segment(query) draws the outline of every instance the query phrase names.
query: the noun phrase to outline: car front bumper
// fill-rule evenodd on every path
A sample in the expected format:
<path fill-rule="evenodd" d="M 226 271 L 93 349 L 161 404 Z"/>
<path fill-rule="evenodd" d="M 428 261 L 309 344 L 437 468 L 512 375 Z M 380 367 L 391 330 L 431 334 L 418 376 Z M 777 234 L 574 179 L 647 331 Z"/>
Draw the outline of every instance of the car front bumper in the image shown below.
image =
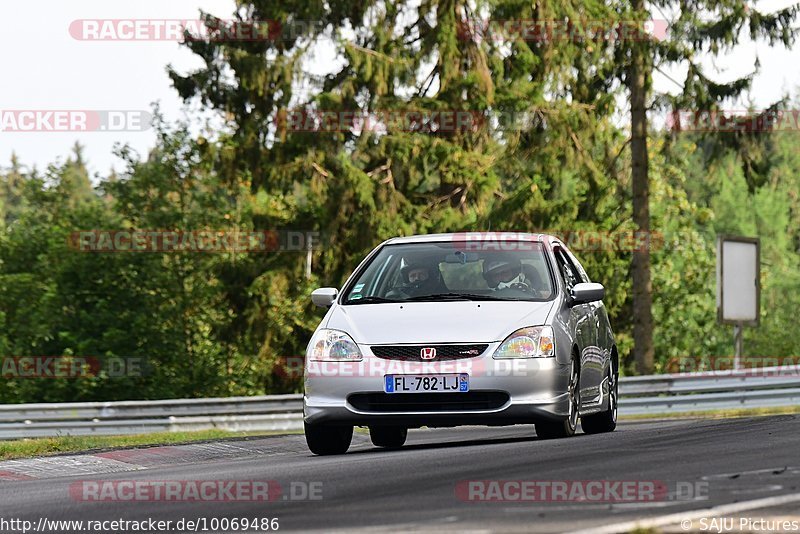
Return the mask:
<path fill-rule="evenodd" d="M 480 357 L 438 362 L 409 362 L 376 358 L 367 346 L 360 346 L 364 359 L 359 362 L 308 362 L 305 375 L 304 420 L 309 424 L 376 425 L 395 425 L 408 427 L 474 425 L 508 425 L 563 420 L 569 413 L 568 385 L 570 366 L 559 362 L 554 358 L 510 359 L 496 360 L 491 357 L 499 343 L 492 343 Z M 470 393 L 403 393 L 383 394 L 384 376 L 390 374 L 453 374 L 466 373 L 470 376 Z M 414 402 L 411 408 L 395 405 L 388 411 L 381 405 L 362 402 L 365 398 Z M 459 400 L 492 398 L 491 402 L 465 402 L 460 407 Z M 415 402 L 423 397 L 426 402 Z"/>

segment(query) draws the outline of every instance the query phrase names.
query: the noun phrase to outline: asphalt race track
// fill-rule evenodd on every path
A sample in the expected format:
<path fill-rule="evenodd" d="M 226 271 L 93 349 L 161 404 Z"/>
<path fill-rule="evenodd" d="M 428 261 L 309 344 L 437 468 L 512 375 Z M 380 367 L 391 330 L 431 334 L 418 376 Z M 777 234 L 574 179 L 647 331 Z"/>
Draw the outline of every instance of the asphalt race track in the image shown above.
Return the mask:
<path fill-rule="evenodd" d="M 0 462 L 0 517 L 24 519 L 37 524 L 40 518 L 74 520 L 171 520 L 205 518 L 279 518 L 280 531 L 405 531 L 476 531 L 565 532 L 586 529 L 611 532 L 631 530 L 623 523 L 675 515 L 652 524 L 667 532 L 702 531 L 700 518 L 714 512 L 689 513 L 716 507 L 729 518 L 800 518 L 800 419 L 790 415 L 757 418 L 655 421 L 622 423 L 615 433 L 548 441 L 536 439 L 533 427 L 473 427 L 412 431 L 404 449 L 389 451 L 374 448 L 365 434 L 356 434 L 350 452 L 345 456 L 315 457 L 306 450 L 303 436 L 297 435 L 232 440 L 196 446 L 136 450 L 102 456 L 105 460 L 93 467 L 80 456 L 59 457 L 46 463 Z M 87 481 L 120 481 L 142 482 L 188 480 L 278 480 L 283 492 L 270 502 L 241 501 L 201 502 L 150 500 L 87 502 L 75 494 L 74 487 Z M 513 502 L 471 502 L 455 491 L 459 481 L 656 481 L 669 490 L 656 499 L 642 502 L 594 502 L 584 499 Z M 127 469 L 101 473 L 108 466 Z"/>

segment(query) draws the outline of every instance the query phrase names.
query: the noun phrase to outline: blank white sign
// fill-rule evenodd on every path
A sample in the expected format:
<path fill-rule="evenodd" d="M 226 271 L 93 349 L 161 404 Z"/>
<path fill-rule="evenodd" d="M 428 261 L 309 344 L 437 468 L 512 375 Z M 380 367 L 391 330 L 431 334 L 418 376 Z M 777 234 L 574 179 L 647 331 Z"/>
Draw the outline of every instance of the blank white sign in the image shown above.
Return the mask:
<path fill-rule="evenodd" d="M 721 238 L 718 242 L 717 273 L 717 299 L 721 322 L 734 322 L 753 323 L 758 321 L 758 302 L 759 294 L 758 287 L 759 269 L 758 246 L 757 242 L 746 242 Z"/>

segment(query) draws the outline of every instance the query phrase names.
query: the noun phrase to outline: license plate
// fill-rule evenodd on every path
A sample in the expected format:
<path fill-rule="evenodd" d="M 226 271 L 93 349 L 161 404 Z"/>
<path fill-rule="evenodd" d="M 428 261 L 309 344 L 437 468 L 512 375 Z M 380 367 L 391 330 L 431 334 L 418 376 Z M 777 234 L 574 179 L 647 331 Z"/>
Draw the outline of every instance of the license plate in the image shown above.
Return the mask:
<path fill-rule="evenodd" d="M 469 375 L 465 373 L 459 374 L 438 374 L 416 375 L 384 375 L 384 389 L 385 393 L 436 393 L 469 392 Z"/>

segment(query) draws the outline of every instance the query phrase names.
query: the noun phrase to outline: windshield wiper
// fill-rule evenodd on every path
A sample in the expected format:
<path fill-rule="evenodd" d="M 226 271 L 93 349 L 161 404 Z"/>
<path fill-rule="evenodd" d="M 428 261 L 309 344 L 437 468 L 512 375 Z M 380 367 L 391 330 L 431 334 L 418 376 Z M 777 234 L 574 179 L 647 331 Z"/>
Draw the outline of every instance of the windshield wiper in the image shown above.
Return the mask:
<path fill-rule="evenodd" d="M 344 304 L 363 304 L 386 303 L 394 303 L 403 302 L 402 300 L 388 299 L 383 297 L 373 296 L 367 296 L 362 298 L 354 299 L 348 299 Z"/>
<path fill-rule="evenodd" d="M 466 293 L 439 293 L 441 294 L 422 295 L 405 299 L 409 301 L 436 301 L 459 300 L 478 301 L 476 300 L 487 301 L 505 301 L 512 300 L 491 295 L 487 295 Z"/>

